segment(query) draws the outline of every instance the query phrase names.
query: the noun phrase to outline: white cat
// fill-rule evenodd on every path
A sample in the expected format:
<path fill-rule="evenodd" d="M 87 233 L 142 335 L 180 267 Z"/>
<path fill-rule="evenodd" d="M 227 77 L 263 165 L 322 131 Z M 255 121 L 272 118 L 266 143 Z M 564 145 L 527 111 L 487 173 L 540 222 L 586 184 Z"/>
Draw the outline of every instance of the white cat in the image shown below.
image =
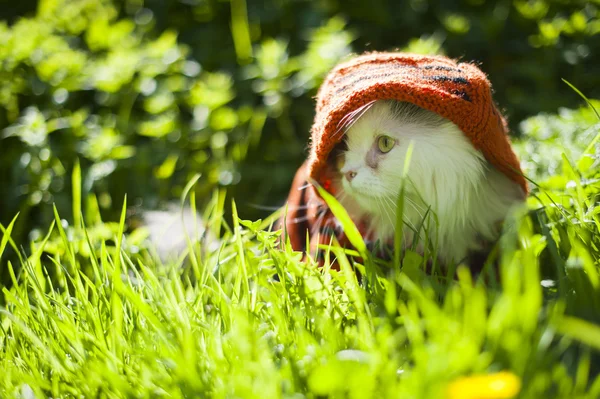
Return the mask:
<path fill-rule="evenodd" d="M 396 211 L 407 151 L 412 142 L 412 153 L 406 179 L 403 218 L 405 226 L 402 231 L 406 247 L 414 243 L 416 232 L 423 222 L 419 235 L 420 251 L 426 236 L 436 245 L 438 258 L 445 263 L 460 261 L 471 251 L 480 249 L 481 241 L 491 241 L 497 238 L 501 225 L 511 207 L 523 201 L 526 195 L 520 186 L 495 169 L 471 143 L 462 131 L 453 123 L 437 114 L 409 103 L 381 99 L 354 113 L 355 117 L 346 121 L 344 144 L 336 156 L 339 176 L 334 182 L 338 201 L 345 207 L 354 221 L 367 221 L 369 235 L 385 243 L 393 240 L 396 221 Z"/>

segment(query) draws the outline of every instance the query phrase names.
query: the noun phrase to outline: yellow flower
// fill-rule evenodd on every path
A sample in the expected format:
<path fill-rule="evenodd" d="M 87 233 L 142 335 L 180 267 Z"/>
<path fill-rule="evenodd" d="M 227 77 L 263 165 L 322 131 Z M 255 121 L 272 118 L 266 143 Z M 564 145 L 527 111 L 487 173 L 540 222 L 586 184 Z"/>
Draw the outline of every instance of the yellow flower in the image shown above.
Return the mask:
<path fill-rule="evenodd" d="M 520 378 L 513 373 L 505 371 L 491 374 L 477 375 L 462 377 L 450 383 L 447 389 L 447 399 L 508 399 L 513 398 L 519 393 L 521 386 Z"/>

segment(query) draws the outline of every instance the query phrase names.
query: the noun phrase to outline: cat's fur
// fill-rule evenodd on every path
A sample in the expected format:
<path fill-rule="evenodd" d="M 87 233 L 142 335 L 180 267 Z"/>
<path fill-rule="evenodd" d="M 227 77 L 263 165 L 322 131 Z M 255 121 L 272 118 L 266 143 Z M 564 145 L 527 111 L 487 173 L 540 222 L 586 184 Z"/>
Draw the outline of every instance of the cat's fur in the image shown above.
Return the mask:
<path fill-rule="evenodd" d="M 396 221 L 396 206 L 401 187 L 406 155 L 411 142 L 413 148 L 406 179 L 403 218 L 405 224 L 403 235 L 406 247 L 415 241 L 415 231 L 424 223 L 418 238 L 422 250 L 426 235 L 435 246 L 438 258 L 444 262 L 459 262 L 472 251 L 479 250 L 482 242 L 496 239 L 502 222 L 513 205 L 523 202 L 525 195 L 520 186 L 492 167 L 455 124 L 436 114 L 411 104 L 389 100 L 379 100 L 355 113 L 354 119 L 348 118 L 345 128 L 344 149 L 331 155 L 341 168 L 334 182 L 338 199 L 357 223 L 367 221 L 368 233 L 375 239 L 386 243 L 393 239 Z M 377 139 L 381 134 L 395 138 L 395 145 L 387 154 L 378 150 Z M 351 180 L 343 176 L 353 171 Z"/>

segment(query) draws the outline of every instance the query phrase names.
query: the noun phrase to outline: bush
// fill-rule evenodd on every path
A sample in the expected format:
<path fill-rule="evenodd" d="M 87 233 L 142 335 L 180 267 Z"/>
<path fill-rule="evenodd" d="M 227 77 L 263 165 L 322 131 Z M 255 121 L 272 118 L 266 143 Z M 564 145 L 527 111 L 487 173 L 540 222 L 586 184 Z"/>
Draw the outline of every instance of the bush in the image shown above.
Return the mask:
<path fill-rule="evenodd" d="M 451 56 L 479 60 L 497 89 L 496 98 L 506 108 L 514 126 L 522 116 L 576 103 L 577 97 L 558 78 L 565 77 L 591 96 L 598 94 L 600 42 L 593 38 L 600 29 L 599 8 L 591 4 L 541 0 L 494 3 L 471 0 L 454 6 L 445 2 L 378 0 L 369 2 L 307 1 L 180 1 L 40 0 L 34 16 L 19 18 L 18 12 L 33 13 L 32 2 L 0 11 L 11 24 L 0 24 L 0 106 L 1 147 L 0 168 L 0 221 L 5 224 L 19 211 L 21 216 L 12 236 L 21 244 L 35 227 L 46 226 L 53 217 L 49 205 L 55 202 L 61 214 L 67 215 L 72 203 L 70 177 L 77 159 L 80 163 L 84 182 L 82 196 L 85 202 L 97 203 L 105 219 L 114 220 L 125 192 L 135 207 L 154 208 L 177 196 L 193 174 L 202 174 L 196 192 L 201 199 L 216 186 L 229 187 L 229 192 L 242 199 L 239 210 L 250 218 L 265 214 L 255 206 L 280 206 L 296 167 L 301 164 L 314 111 L 313 95 L 325 73 L 350 51 L 383 50 L 403 47 L 414 52 L 444 52 Z"/>

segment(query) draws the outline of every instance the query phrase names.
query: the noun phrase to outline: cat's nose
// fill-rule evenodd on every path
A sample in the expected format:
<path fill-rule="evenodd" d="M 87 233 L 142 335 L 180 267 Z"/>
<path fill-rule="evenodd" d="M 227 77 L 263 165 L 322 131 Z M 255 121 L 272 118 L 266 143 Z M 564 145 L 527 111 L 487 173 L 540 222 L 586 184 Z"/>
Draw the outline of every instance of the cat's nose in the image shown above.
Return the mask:
<path fill-rule="evenodd" d="M 349 171 L 345 173 L 345 175 L 346 179 L 350 182 L 351 181 L 356 177 L 357 173 L 354 171 Z"/>

